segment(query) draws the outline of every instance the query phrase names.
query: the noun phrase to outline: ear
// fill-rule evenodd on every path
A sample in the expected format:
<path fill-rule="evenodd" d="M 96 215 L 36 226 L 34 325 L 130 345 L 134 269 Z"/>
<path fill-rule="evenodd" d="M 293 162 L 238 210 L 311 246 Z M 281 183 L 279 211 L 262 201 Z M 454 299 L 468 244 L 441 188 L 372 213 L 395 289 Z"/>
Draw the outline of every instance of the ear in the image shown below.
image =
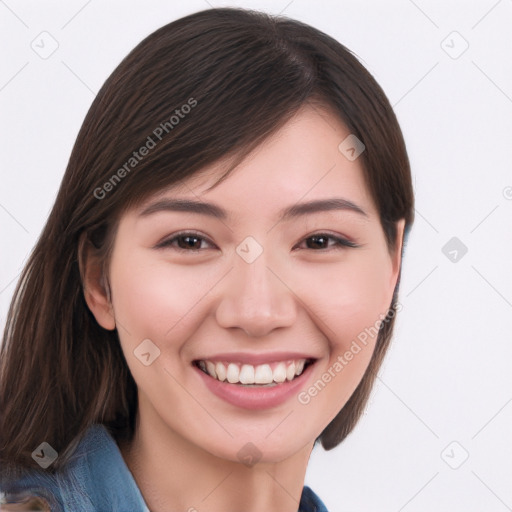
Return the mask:
<path fill-rule="evenodd" d="M 81 240 L 79 246 L 79 263 L 84 291 L 84 295 L 87 305 L 101 327 L 108 330 L 114 330 L 116 326 L 113 308 L 112 306 L 109 286 L 107 280 L 104 275 L 103 267 L 98 256 L 98 251 L 85 236 Z"/>
<path fill-rule="evenodd" d="M 405 224 L 405 219 L 402 219 L 396 222 L 396 236 L 394 248 L 391 257 L 392 270 L 391 275 L 391 285 L 393 289 L 394 289 L 398 281 L 400 274 L 401 263 Z"/>

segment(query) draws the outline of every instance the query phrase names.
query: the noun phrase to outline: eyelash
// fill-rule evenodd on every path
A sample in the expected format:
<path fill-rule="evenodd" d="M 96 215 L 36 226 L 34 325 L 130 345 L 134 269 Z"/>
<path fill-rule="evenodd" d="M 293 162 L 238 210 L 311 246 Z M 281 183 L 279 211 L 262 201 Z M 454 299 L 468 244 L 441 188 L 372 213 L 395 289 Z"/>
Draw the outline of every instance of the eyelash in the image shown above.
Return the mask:
<path fill-rule="evenodd" d="M 308 240 L 312 238 L 326 238 L 335 242 L 335 244 L 329 248 L 315 249 L 305 248 L 308 250 L 319 252 L 326 252 L 333 249 L 337 250 L 345 248 L 357 248 L 361 246 L 347 239 L 327 233 L 321 232 L 309 235 L 301 241 Z M 194 232 L 187 231 L 185 232 L 181 232 L 176 234 L 170 238 L 163 241 L 157 244 L 156 248 L 163 248 L 172 247 L 173 242 L 174 242 L 181 238 L 192 237 L 196 238 L 202 241 L 206 241 L 212 245 L 213 245 L 206 237 Z M 179 247 L 173 247 L 180 252 L 200 252 L 206 249 L 187 249 Z"/>

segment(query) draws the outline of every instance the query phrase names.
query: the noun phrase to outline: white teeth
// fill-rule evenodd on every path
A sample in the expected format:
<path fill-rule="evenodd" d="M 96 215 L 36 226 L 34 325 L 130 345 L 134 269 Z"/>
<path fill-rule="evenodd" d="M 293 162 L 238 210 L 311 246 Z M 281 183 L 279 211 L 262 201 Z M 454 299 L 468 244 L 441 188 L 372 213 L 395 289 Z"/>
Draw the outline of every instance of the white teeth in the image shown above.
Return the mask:
<path fill-rule="evenodd" d="M 225 381 L 226 379 L 226 369 L 224 365 L 224 364 L 219 362 L 215 365 L 216 377 L 219 381 Z"/>
<path fill-rule="evenodd" d="M 273 380 L 278 383 L 283 383 L 286 379 L 286 367 L 284 363 L 279 363 L 274 370 L 273 375 Z"/>
<path fill-rule="evenodd" d="M 210 361 L 206 361 L 206 369 L 210 376 L 214 377 L 215 378 L 217 377 L 215 364 L 214 363 Z"/>
<path fill-rule="evenodd" d="M 245 384 L 254 384 L 255 380 L 255 371 L 254 367 L 250 365 L 244 364 L 241 369 L 240 371 L 239 378 L 240 383 Z"/>
<path fill-rule="evenodd" d="M 273 373 L 270 366 L 266 364 L 256 366 L 255 375 L 255 384 L 268 384 L 272 383 L 273 379 Z"/>
<path fill-rule="evenodd" d="M 270 364 L 263 364 L 255 366 L 248 364 L 229 363 L 226 368 L 225 364 L 221 362 L 206 361 L 202 360 L 198 362 L 198 366 L 205 372 L 212 377 L 222 382 L 227 380 L 230 384 L 255 385 L 270 385 L 292 380 L 303 373 L 306 360 L 302 359 L 293 361 L 287 363 L 281 362 L 275 365 L 273 371 Z"/>
<path fill-rule="evenodd" d="M 226 376 L 229 383 L 235 383 L 239 382 L 239 377 L 240 371 L 238 365 L 231 362 L 228 366 Z"/>
<path fill-rule="evenodd" d="M 295 376 L 296 367 L 294 362 L 292 362 L 286 369 L 286 379 L 289 381 L 293 380 L 293 379 Z"/>

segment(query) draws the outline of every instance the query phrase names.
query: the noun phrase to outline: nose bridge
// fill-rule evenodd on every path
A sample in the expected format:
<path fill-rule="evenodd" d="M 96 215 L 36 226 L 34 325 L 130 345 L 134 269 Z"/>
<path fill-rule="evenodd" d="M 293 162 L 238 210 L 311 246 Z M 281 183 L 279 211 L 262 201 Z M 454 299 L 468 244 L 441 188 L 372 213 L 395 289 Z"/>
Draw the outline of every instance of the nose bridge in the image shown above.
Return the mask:
<path fill-rule="evenodd" d="M 291 326 L 294 321 L 296 313 L 296 306 L 291 293 L 276 275 L 279 271 L 271 270 L 268 251 L 262 251 L 254 260 L 248 259 L 238 253 L 234 254 L 233 268 L 223 290 L 221 299 L 216 312 L 217 320 L 222 327 L 229 328 L 236 327 L 242 329 L 250 336 L 262 336 L 279 327 Z"/>

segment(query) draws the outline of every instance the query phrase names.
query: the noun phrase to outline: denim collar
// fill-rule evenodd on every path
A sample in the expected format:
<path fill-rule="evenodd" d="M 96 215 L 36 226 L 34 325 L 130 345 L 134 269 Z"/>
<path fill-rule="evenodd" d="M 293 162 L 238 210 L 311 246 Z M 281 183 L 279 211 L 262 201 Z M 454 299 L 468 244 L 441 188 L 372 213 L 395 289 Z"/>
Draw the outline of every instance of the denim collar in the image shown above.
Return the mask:
<path fill-rule="evenodd" d="M 104 425 L 96 424 L 89 428 L 63 469 L 54 473 L 44 470 L 27 470 L 21 478 L 13 479 L 0 471 L 0 498 L 5 494 L 4 500 L 8 502 L 15 497 L 19 499 L 28 495 L 44 497 L 49 503 L 53 512 L 150 512 L 136 483 L 124 460 L 114 439 Z M 299 512 L 327 512 L 326 507 L 309 487 L 304 486 L 299 508 Z"/>

